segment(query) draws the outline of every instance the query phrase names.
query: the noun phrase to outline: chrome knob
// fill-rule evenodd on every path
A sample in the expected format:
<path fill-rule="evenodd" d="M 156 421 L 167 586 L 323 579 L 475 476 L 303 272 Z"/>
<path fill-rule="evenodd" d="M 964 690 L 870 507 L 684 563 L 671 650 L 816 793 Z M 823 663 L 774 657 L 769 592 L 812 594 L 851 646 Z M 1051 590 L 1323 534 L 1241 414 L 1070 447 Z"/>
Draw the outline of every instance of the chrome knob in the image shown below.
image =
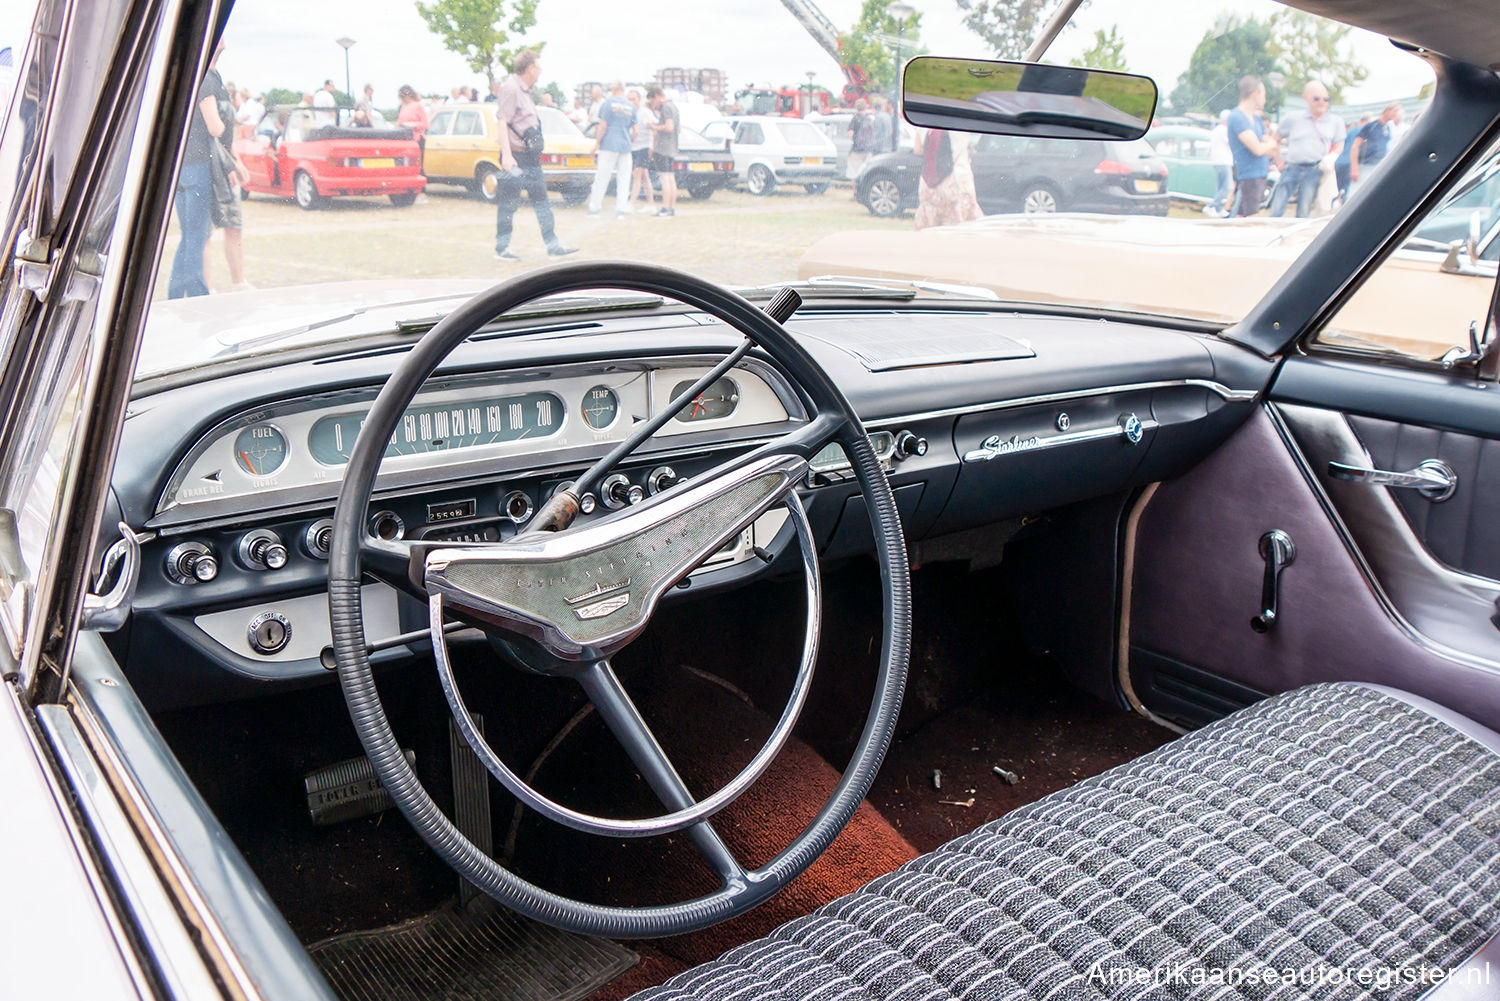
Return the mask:
<path fill-rule="evenodd" d="M 331 551 L 332 523 L 331 519 L 321 519 L 308 526 L 304 533 L 303 540 L 304 551 L 313 558 L 327 560 Z"/>
<path fill-rule="evenodd" d="M 902 457 L 922 456 L 927 453 L 929 446 L 927 439 L 904 429 L 897 437 L 895 441 L 895 452 Z"/>
<path fill-rule="evenodd" d="M 642 489 L 630 483 L 629 479 L 623 474 L 615 473 L 606 478 L 600 487 L 600 496 L 605 506 L 611 509 L 619 509 L 631 503 L 635 503 L 639 498 L 632 500 L 632 491 Z"/>
<path fill-rule="evenodd" d="M 184 542 L 174 547 L 166 556 L 165 569 L 170 579 L 179 584 L 189 585 L 197 583 L 206 583 L 216 578 L 219 568 L 218 562 L 207 545 L 200 542 Z"/>
<path fill-rule="evenodd" d="M 278 535 L 270 530 L 257 529 L 247 533 L 240 539 L 237 549 L 238 560 L 246 569 L 254 571 L 265 570 L 278 570 L 286 566 L 289 554 L 286 547 Z"/>
<path fill-rule="evenodd" d="M 654 495 L 670 488 L 680 481 L 672 466 L 661 466 L 652 470 L 647 477 L 647 487 L 650 494 Z"/>

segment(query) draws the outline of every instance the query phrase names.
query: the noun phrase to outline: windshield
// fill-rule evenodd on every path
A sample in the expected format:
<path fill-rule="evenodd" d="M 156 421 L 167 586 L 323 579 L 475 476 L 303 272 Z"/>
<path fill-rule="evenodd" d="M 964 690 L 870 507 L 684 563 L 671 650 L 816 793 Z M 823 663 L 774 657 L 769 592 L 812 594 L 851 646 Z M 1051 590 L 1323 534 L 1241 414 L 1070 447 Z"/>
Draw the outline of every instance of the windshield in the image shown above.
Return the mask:
<path fill-rule="evenodd" d="M 140 369 L 142 376 L 313 341 L 419 328 L 488 284 L 566 259 L 634 259 L 678 268 L 737 289 L 829 276 L 894 280 L 973 286 L 1006 301 L 1149 313 L 1222 324 L 1239 320 L 1293 263 L 1334 213 L 1358 210 L 1359 190 L 1420 116 L 1434 85 L 1428 65 L 1377 36 L 1257 0 L 1092 0 L 1053 43 L 1046 60 L 1149 74 L 1161 98 L 1147 138 L 1130 142 L 995 137 L 917 130 L 891 113 L 899 66 L 916 54 L 1020 56 L 1052 11 L 1042 0 L 932 0 L 909 7 L 867 0 L 708 0 L 691 15 L 705 30 L 626 16 L 605 0 L 487 0 L 495 25 L 475 29 L 441 16 L 448 4 L 389 0 L 295 4 L 287 0 L 238 0 L 194 114 Z M 1464 203 L 1436 241 L 1463 237 L 1471 211 Z M 204 111 L 226 124 L 216 141 Z M 1488 206 L 1492 185 L 1470 199 Z"/>

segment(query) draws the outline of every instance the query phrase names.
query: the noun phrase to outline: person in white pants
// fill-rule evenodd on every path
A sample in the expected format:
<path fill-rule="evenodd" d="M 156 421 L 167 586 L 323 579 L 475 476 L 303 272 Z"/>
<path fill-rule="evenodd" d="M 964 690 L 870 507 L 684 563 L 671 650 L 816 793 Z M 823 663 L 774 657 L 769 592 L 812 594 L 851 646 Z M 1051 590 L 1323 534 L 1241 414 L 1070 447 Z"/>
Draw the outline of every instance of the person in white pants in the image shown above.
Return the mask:
<path fill-rule="evenodd" d="M 601 104 L 596 120 L 595 137 L 596 173 L 589 198 L 587 211 L 589 216 L 597 216 L 601 211 L 603 199 L 612 172 L 616 179 L 616 217 L 621 218 L 628 214 L 632 160 L 632 131 L 636 121 L 636 108 L 624 97 L 624 83 L 616 80 L 611 86 L 610 96 Z"/>

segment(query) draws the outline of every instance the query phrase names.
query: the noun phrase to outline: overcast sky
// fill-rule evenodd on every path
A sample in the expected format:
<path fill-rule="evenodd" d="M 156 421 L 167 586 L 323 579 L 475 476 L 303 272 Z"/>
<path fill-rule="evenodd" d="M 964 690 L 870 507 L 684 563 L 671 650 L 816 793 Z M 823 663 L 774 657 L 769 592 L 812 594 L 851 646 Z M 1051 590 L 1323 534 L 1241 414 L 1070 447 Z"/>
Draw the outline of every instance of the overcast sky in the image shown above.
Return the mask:
<path fill-rule="evenodd" d="M 750 82 L 798 85 L 814 70 L 817 82 L 837 90 L 842 80 L 837 65 L 801 28 L 779 0 L 706 0 L 680 4 L 665 0 L 541 0 L 531 39 L 546 41 L 543 81 L 556 80 L 570 93 L 574 83 L 590 79 L 647 79 L 663 66 L 716 67 L 727 71 L 732 88 Z M 227 50 L 219 66 L 226 79 L 255 90 L 278 86 L 313 90 L 327 77 L 344 86 L 344 52 L 333 41 L 343 35 L 357 39 L 349 58 L 354 87 L 373 82 L 379 103 L 395 105 L 395 88 L 408 82 L 420 91 L 445 93 L 459 82 L 482 87 L 484 82 L 432 36 L 408 0 L 238 0 L 226 36 Z M 1170 93 L 1198 40 L 1226 11 L 1268 17 L 1279 5 L 1261 0 L 1091 0 L 1048 54 L 1049 61 L 1064 61 L 1090 44 L 1094 29 L 1118 24 L 1129 68 L 1155 77 L 1164 93 Z M 1425 63 L 1397 50 L 1379 36 L 1357 31 L 1352 35 L 1356 54 L 1372 72 L 1369 81 L 1346 96 L 1349 101 L 1371 101 L 1412 95 L 1432 77 Z M 963 27 L 954 0 L 909 0 L 922 14 L 922 42 L 934 53 L 963 56 L 989 56 L 980 39 Z M 23 46 L 34 0 L 0 0 L 0 45 Z M 816 0 L 829 19 L 841 29 L 854 24 L 861 0 Z"/>

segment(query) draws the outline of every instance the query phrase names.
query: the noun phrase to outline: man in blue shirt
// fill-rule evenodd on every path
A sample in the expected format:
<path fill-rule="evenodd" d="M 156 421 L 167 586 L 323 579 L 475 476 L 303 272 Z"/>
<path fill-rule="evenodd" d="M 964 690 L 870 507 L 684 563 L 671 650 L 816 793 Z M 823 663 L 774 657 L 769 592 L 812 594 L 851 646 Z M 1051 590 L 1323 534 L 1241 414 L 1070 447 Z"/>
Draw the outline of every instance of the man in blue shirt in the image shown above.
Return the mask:
<path fill-rule="evenodd" d="M 1350 192 L 1351 195 L 1363 177 L 1367 177 L 1386 157 L 1397 128 L 1401 124 L 1403 109 L 1399 103 L 1392 103 L 1384 109 L 1380 118 L 1367 124 L 1354 139 L 1351 145 L 1350 168 Z"/>
<path fill-rule="evenodd" d="M 616 177 L 616 218 L 624 218 L 628 213 L 628 208 L 632 162 L 632 129 L 636 122 L 636 109 L 625 96 L 623 82 L 615 81 L 611 86 L 610 96 L 603 101 L 596 117 L 595 132 L 596 174 L 589 198 L 587 212 L 589 216 L 598 216 L 611 173 Z"/>
<path fill-rule="evenodd" d="M 1257 213 L 1264 198 L 1271 159 L 1279 153 L 1279 137 L 1274 129 L 1268 130 L 1263 114 L 1266 98 L 1265 86 L 1257 76 L 1247 75 L 1238 84 L 1239 103 L 1230 113 L 1227 125 L 1237 187 L 1238 217 L 1248 217 Z"/>

